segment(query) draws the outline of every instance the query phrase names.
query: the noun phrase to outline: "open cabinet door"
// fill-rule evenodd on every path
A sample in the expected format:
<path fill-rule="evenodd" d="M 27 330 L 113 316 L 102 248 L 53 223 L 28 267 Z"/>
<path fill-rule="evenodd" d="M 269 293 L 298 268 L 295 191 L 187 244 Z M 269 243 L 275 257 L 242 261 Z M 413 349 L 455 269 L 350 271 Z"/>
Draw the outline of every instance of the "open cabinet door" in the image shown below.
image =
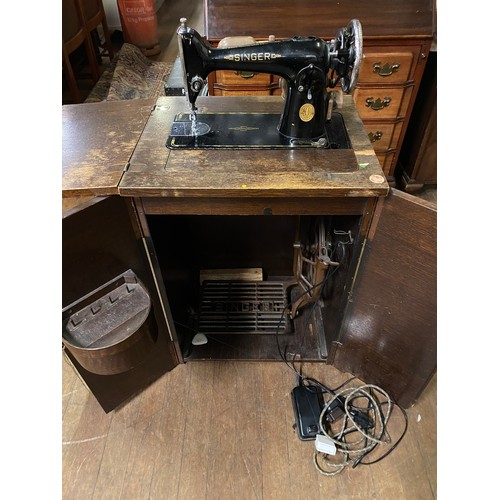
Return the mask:
<path fill-rule="evenodd" d="M 167 318 L 169 313 L 168 305 L 162 297 L 152 264 L 155 255 L 148 249 L 135 215 L 135 207 L 131 200 L 113 196 L 105 198 L 96 198 L 64 215 L 62 225 L 63 251 L 62 255 L 63 341 L 64 351 L 84 382 L 107 413 L 143 389 L 179 363 L 178 351 Z"/>
<path fill-rule="evenodd" d="M 384 389 L 403 407 L 409 407 L 414 403 L 436 370 L 436 256 L 436 207 L 431 203 L 392 189 L 390 195 L 377 207 L 358 270 L 333 363 L 339 369 L 350 372 L 366 382 L 378 385 Z"/>

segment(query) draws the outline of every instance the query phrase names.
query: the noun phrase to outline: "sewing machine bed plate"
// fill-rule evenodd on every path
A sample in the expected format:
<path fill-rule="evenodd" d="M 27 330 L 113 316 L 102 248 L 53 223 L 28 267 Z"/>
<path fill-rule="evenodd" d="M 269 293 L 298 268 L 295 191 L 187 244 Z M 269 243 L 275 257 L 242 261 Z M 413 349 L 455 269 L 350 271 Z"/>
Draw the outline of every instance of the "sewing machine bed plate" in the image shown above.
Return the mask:
<path fill-rule="evenodd" d="M 177 114 L 172 125 L 170 134 L 165 145 L 171 149 L 246 149 L 250 148 L 269 149 L 294 149 L 313 148 L 336 149 L 352 149 L 341 113 L 332 113 L 332 119 L 325 124 L 325 135 L 324 144 L 320 144 L 316 141 L 292 140 L 281 135 L 278 131 L 278 126 L 281 114 L 277 113 L 206 112 L 198 114 L 197 119 L 200 135 L 192 135 L 192 124 L 189 112 Z M 209 133 L 202 134 L 203 129 L 209 128 Z"/>

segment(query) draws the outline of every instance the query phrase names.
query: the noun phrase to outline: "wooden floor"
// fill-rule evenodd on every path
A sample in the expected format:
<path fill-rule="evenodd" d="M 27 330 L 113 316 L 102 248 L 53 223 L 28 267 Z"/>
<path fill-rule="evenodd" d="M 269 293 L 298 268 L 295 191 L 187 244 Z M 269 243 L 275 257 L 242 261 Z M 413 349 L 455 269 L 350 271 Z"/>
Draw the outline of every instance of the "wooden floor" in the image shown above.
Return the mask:
<path fill-rule="evenodd" d="M 300 441 L 292 427 L 294 421 L 290 392 L 295 384 L 294 374 L 281 362 L 193 362 L 179 366 L 165 375 L 137 397 L 110 414 L 106 414 L 63 358 L 62 411 L 62 499 L 85 499 L 265 499 L 431 499 L 436 497 L 436 378 L 431 382 L 417 404 L 408 411 L 409 427 L 407 435 L 393 454 L 377 464 L 348 470 L 333 478 L 320 475 L 312 464 L 313 443 Z M 173 61 L 178 52 L 174 32 L 180 17 L 188 17 L 188 24 L 203 33 L 203 9 L 201 0 L 186 0 L 182 2 L 165 2 L 158 12 L 162 53 L 155 60 Z M 350 376 L 322 363 L 304 364 L 304 373 L 334 387 Z M 394 412 L 392 437 L 396 439 L 403 422 Z"/>
<path fill-rule="evenodd" d="M 345 470 L 337 477 L 322 476 L 315 470 L 312 460 L 314 443 L 300 441 L 292 427 L 294 420 L 289 391 L 295 386 L 294 374 L 281 362 L 193 362 L 176 367 L 135 398 L 113 412 L 106 415 L 67 362 L 63 360 L 63 460 L 63 499 L 296 499 L 431 499 L 436 497 L 436 378 L 431 382 L 417 404 L 408 411 L 409 427 L 407 434 L 396 450 L 378 464 Z M 304 372 L 333 387 L 349 377 L 322 363 L 304 364 Z M 403 420 L 395 410 L 391 426 L 393 439 L 397 439 Z"/>

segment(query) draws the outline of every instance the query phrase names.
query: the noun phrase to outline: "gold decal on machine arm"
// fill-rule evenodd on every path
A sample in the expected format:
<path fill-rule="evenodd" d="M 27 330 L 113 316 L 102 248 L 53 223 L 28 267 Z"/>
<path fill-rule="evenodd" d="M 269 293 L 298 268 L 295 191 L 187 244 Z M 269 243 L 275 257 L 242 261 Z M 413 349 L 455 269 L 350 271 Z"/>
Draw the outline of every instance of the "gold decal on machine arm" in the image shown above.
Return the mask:
<path fill-rule="evenodd" d="M 299 114 L 300 119 L 304 122 L 308 122 L 311 121 L 315 114 L 315 109 L 313 105 L 309 103 L 305 103 L 300 107 Z"/>
<path fill-rule="evenodd" d="M 233 130 L 241 132 L 246 132 L 252 130 L 256 130 L 260 129 L 258 127 L 254 127 L 243 125 L 242 126 L 234 127 L 229 127 L 229 130 Z"/>

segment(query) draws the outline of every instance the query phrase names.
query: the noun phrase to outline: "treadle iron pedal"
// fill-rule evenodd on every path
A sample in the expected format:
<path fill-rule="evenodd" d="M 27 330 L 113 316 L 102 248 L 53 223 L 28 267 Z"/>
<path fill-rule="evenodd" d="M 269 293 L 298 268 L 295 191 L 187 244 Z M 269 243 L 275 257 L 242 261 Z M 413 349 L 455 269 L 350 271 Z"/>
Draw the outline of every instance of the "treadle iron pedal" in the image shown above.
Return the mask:
<path fill-rule="evenodd" d="M 202 288 L 198 319 L 198 332 L 208 334 L 283 334 L 288 332 L 289 323 L 284 310 L 287 304 L 285 283 L 277 281 L 205 281 Z"/>

